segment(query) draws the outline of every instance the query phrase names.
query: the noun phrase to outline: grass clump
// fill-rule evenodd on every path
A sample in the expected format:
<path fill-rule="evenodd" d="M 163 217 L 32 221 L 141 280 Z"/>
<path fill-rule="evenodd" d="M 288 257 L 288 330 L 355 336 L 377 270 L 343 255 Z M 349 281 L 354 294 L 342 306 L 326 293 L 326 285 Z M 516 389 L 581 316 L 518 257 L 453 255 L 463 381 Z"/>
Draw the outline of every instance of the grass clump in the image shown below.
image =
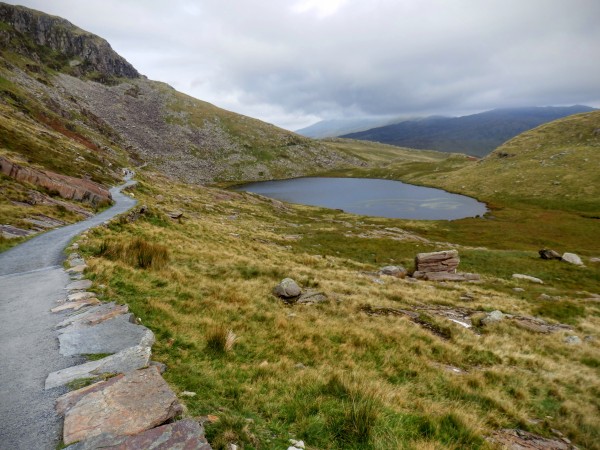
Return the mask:
<path fill-rule="evenodd" d="M 119 260 L 134 267 L 145 269 L 150 269 L 160 270 L 166 267 L 170 259 L 169 249 L 163 245 L 147 241 L 140 238 L 135 238 L 132 242 L 125 244 L 124 242 L 103 240 L 95 252 L 95 256 L 101 256 L 113 260 Z"/>
<path fill-rule="evenodd" d="M 237 339 L 237 337 L 233 331 L 223 326 L 215 326 L 208 330 L 206 337 L 206 347 L 208 351 L 217 354 L 224 354 L 231 351 Z"/>

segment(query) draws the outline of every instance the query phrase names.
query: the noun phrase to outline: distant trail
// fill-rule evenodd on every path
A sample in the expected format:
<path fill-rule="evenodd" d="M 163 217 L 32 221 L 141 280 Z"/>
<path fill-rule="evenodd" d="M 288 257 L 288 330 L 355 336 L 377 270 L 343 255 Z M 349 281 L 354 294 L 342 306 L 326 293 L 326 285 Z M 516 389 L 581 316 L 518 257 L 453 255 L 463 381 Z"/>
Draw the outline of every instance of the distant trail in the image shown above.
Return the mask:
<path fill-rule="evenodd" d="M 136 204 L 135 200 L 121 193 L 121 189 L 136 183 L 130 180 L 123 185 L 110 190 L 116 205 L 84 221 L 42 234 L 20 245 L 0 254 L 0 420 L 0 450 L 54 450 L 61 438 L 61 422 L 54 410 L 55 399 L 65 392 L 67 388 L 58 388 L 44 391 L 44 382 L 49 373 L 81 362 L 80 358 L 60 356 L 54 327 L 62 319 L 60 314 L 50 314 L 50 309 L 56 305 L 55 301 L 65 295 L 64 287 L 71 281 L 60 265 L 64 257 L 63 250 L 72 238 L 83 231 L 128 210 Z"/>

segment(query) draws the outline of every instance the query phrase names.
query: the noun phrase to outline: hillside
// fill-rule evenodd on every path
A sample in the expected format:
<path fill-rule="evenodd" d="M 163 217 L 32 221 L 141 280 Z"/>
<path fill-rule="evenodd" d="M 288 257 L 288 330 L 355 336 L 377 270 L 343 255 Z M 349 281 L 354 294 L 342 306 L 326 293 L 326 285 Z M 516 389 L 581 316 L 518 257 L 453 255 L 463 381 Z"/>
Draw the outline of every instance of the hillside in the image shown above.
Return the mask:
<path fill-rule="evenodd" d="M 583 209 L 591 208 L 600 211 L 600 110 L 571 116 L 541 126 L 515 137 L 498 148 L 485 158 L 447 175 L 432 174 L 429 181 L 434 184 L 442 185 L 446 188 L 482 198 L 501 198 L 528 199 L 538 204 L 545 204 L 552 207 Z"/>
<path fill-rule="evenodd" d="M 428 149 L 446 152 L 464 153 L 480 157 L 485 156 L 501 144 L 523 132 L 545 123 L 573 114 L 592 111 L 590 107 L 577 105 L 569 107 L 549 107 L 498 109 L 477 114 L 459 117 L 445 117 L 437 116 L 416 120 L 406 121 L 360 132 L 347 134 L 342 136 L 348 138 L 374 141 L 398 146 L 422 149 Z"/>
<path fill-rule="evenodd" d="M 7 244 L 3 237 L 13 238 L 40 229 L 30 221 L 49 216 L 48 225 L 74 221 L 91 211 L 89 206 L 73 204 L 56 198 L 64 189 L 58 185 L 87 180 L 107 186 L 121 178 L 121 168 L 143 165 L 178 180 L 194 183 L 253 180 L 292 177 L 359 163 L 357 159 L 316 142 L 258 120 L 230 112 L 180 93 L 164 83 L 152 81 L 141 75 L 103 39 L 78 28 L 66 20 L 26 8 L 0 3 L 0 157 L 6 161 L 0 180 L 0 224 L 8 226 L 0 234 L 0 248 Z M 43 186 L 22 183 L 9 176 L 13 164 L 36 175 L 27 178 L 43 177 L 52 179 Z M 71 182 L 57 181 L 63 175 L 72 177 Z"/>
<path fill-rule="evenodd" d="M 399 122 L 393 119 L 358 118 L 354 119 L 323 120 L 304 128 L 296 130 L 297 133 L 303 136 L 318 139 L 339 136 L 383 126 Z"/>

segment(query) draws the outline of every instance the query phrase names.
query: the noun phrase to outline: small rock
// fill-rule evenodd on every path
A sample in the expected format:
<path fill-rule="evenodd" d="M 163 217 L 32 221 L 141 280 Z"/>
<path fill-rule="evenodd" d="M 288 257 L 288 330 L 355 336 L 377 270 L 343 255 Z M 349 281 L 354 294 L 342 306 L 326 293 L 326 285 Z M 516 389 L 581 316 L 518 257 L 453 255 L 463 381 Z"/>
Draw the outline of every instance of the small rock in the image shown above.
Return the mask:
<path fill-rule="evenodd" d="M 67 273 L 80 273 L 84 272 L 87 267 L 87 265 L 85 264 L 80 265 L 74 266 L 66 270 Z"/>
<path fill-rule="evenodd" d="M 574 335 L 569 335 L 571 336 L 567 336 L 562 340 L 567 344 L 573 345 L 577 345 L 581 344 L 582 341 L 581 340 L 578 336 Z"/>
<path fill-rule="evenodd" d="M 194 397 L 198 394 L 196 392 L 188 391 L 184 391 L 180 393 L 180 396 L 185 397 Z"/>
<path fill-rule="evenodd" d="M 400 266 L 385 266 L 380 269 L 378 273 L 381 275 L 385 275 L 394 277 L 399 278 L 405 278 L 408 272 L 407 271 L 404 267 Z"/>
<path fill-rule="evenodd" d="M 291 299 L 300 296 L 302 292 L 298 285 L 293 279 L 289 278 L 285 278 L 273 289 L 273 293 L 277 296 L 286 299 Z"/>
<path fill-rule="evenodd" d="M 522 292 L 525 292 L 525 289 L 518 287 L 512 289 L 514 290 L 512 291 L 520 293 Z"/>
<path fill-rule="evenodd" d="M 301 363 L 298 363 L 294 365 L 294 368 L 300 370 L 302 370 L 306 368 L 306 366 L 305 365 Z"/>
<path fill-rule="evenodd" d="M 83 292 L 79 292 L 72 294 L 68 295 L 67 300 L 68 302 L 84 300 L 90 298 L 96 297 L 96 294 L 93 292 L 89 292 L 85 291 Z"/>
<path fill-rule="evenodd" d="M 541 300 L 555 300 L 555 297 L 550 296 L 544 293 L 543 293 L 539 295 L 538 299 Z"/>
<path fill-rule="evenodd" d="M 564 253 L 562 256 L 562 260 L 569 263 L 576 265 L 583 265 L 581 258 L 577 255 L 573 253 Z"/>
<path fill-rule="evenodd" d="M 292 446 L 288 450 L 295 448 L 298 449 L 304 449 L 305 447 L 305 445 L 303 441 L 301 440 L 297 441 L 299 440 L 290 439 L 289 441 Z"/>
<path fill-rule="evenodd" d="M 175 211 L 167 212 L 167 215 L 172 219 L 177 220 L 182 218 L 184 214 L 182 211 L 177 210 Z"/>
<path fill-rule="evenodd" d="M 511 276 L 515 279 L 519 279 L 529 281 L 534 283 L 543 284 L 545 283 L 540 279 L 532 276 L 521 274 L 514 274 Z"/>
<path fill-rule="evenodd" d="M 588 260 L 592 263 L 600 263 L 600 257 L 593 257 Z"/>
<path fill-rule="evenodd" d="M 81 258 L 73 258 L 75 259 L 70 259 L 68 262 L 70 268 L 75 267 L 83 265 L 85 265 L 85 260 Z"/>
<path fill-rule="evenodd" d="M 300 295 L 300 296 L 295 303 L 305 304 L 309 304 L 322 303 L 328 300 L 327 295 L 321 292 L 311 291 L 310 290 Z"/>
<path fill-rule="evenodd" d="M 482 319 L 482 323 L 486 325 L 499 322 L 503 320 L 505 316 L 501 311 L 497 310 L 490 312 L 485 318 Z"/>
<path fill-rule="evenodd" d="M 559 260 L 561 259 L 561 255 L 557 252 L 553 250 L 549 249 L 540 249 L 538 253 L 542 259 L 549 260 Z"/>
<path fill-rule="evenodd" d="M 166 364 L 160 362 L 154 361 L 150 361 L 149 364 L 150 367 L 156 367 L 159 371 L 160 374 L 164 374 L 166 372 L 167 368 Z"/>

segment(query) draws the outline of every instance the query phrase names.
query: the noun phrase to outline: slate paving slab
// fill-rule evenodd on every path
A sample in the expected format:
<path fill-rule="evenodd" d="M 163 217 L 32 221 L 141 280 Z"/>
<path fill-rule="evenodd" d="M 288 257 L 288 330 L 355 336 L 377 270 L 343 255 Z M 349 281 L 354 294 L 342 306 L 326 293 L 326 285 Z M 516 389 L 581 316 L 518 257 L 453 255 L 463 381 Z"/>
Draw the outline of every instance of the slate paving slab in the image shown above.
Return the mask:
<path fill-rule="evenodd" d="M 111 302 L 88 308 L 84 311 L 69 316 L 55 326 L 58 328 L 63 328 L 71 325 L 70 331 L 77 328 L 94 325 L 124 314 L 128 313 L 128 306 L 115 304 L 114 302 Z"/>
<path fill-rule="evenodd" d="M 60 354 L 67 356 L 83 354 L 116 353 L 126 348 L 138 345 L 146 347 L 151 347 L 154 341 L 154 335 L 149 329 L 143 326 L 131 323 L 132 314 L 125 314 L 89 327 L 76 327 L 70 326 L 59 330 L 59 334 Z"/>
<path fill-rule="evenodd" d="M 91 306 L 99 304 L 101 302 L 96 298 L 93 297 L 82 300 L 76 301 L 70 301 L 66 302 L 59 306 L 52 308 L 51 312 L 55 313 L 71 309 L 71 310 L 76 311 L 86 306 Z"/>
<path fill-rule="evenodd" d="M 204 429 L 197 421 L 186 419 L 169 424 L 160 426 L 149 430 L 134 436 L 114 436 L 104 433 L 85 441 L 77 443 L 66 448 L 69 450 L 93 450 L 101 448 L 115 450 L 137 450 L 141 449 L 154 450 L 169 450 L 173 449 L 190 450 L 211 450 L 211 446 L 207 442 L 204 436 Z"/>
<path fill-rule="evenodd" d="M 65 413 L 63 436 L 64 444 L 70 444 L 92 438 L 103 433 L 108 433 L 119 436 L 124 435 L 135 435 L 165 423 L 182 412 L 182 407 L 177 398 L 154 366 L 148 368 L 128 373 L 112 384 L 99 389 L 93 392 L 88 392 Z"/>
<path fill-rule="evenodd" d="M 65 385 L 74 380 L 84 378 L 93 378 L 108 373 L 112 374 L 119 373 L 127 373 L 148 366 L 151 354 L 151 349 L 147 347 L 137 346 L 125 349 L 117 353 L 95 361 L 91 361 L 77 366 L 74 366 L 50 373 L 46 379 L 45 386 L 45 390 Z"/>
<path fill-rule="evenodd" d="M 82 290 L 89 289 L 92 285 L 92 281 L 90 280 L 81 280 L 68 284 L 65 288 L 65 290 Z"/>

